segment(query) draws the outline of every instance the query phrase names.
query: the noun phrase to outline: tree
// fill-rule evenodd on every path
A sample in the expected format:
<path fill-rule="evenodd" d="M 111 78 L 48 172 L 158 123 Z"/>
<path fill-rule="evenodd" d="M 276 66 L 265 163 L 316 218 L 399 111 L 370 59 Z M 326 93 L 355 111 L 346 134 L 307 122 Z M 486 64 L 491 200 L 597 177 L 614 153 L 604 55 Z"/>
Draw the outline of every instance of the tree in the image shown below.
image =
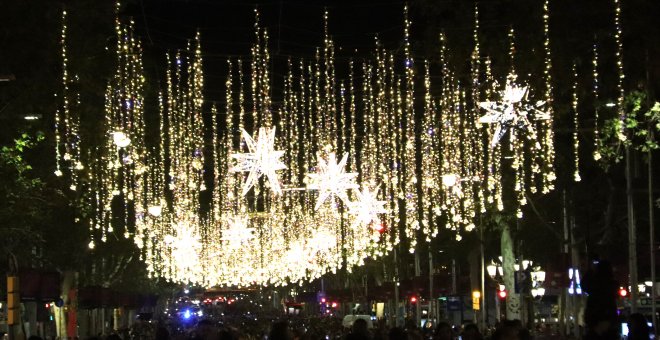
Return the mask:
<path fill-rule="evenodd" d="M 36 142 L 43 140 L 43 135 L 38 135 L 35 139 L 27 134 L 22 134 L 20 138 L 16 139 L 12 145 L 0 147 L 0 197 L 4 197 L 5 201 L 0 208 L 0 240 L 4 253 L 15 259 L 27 260 L 31 258 L 33 248 L 42 241 L 39 229 L 46 223 L 48 216 L 43 182 L 31 174 L 32 167 L 25 160 L 25 151 L 33 147 Z"/>
<path fill-rule="evenodd" d="M 624 103 L 624 107 L 625 117 L 622 119 L 618 117 L 611 118 L 605 121 L 598 143 L 599 147 L 596 151 L 595 158 L 600 161 L 600 165 L 607 171 L 612 164 L 619 163 L 623 158 L 622 149 L 628 146 L 642 152 L 648 152 L 658 149 L 659 145 L 652 137 L 654 132 L 660 132 L 660 101 L 650 104 L 645 93 L 638 91 L 633 91 L 626 96 Z"/>

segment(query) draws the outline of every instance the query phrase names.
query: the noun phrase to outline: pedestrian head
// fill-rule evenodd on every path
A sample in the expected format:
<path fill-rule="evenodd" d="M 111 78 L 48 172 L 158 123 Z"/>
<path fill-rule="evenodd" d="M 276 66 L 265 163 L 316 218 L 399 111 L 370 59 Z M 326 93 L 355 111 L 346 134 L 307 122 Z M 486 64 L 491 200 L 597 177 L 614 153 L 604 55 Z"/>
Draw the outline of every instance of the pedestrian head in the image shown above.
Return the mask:
<path fill-rule="evenodd" d="M 476 324 L 467 324 L 464 328 L 462 335 L 462 339 L 465 340 L 481 340 L 482 336 Z"/>
<path fill-rule="evenodd" d="M 435 340 L 451 340 L 453 337 L 453 333 L 451 325 L 445 322 L 441 322 L 437 325 L 433 338 Z"/>
<path fill-rule="evenodd" d="M 368 324 L 365 319 L 357 319 L 353 322 L 352 329 L 352 333 L 358 335 L 364 336 L 368 336 L 369 335 Z"/>
<path fill-rule="evenodd" d="M 269 337 L 270 340 L 292 340 L 292 334 L 289 328 L 289 324 L 286 320 L 276 322 L 272 325 L 271 330 Z"/>
<path fill-rule="evenodd" d="M 647 320 L 645 316 L 639 313 L 634 313 L 629 316 L 628 323 L 629 333 L 628 340 L 650 339 L 650 328 L 648 325 Z"/>
<path fill-rule="evenodd" d="M 406 340 L 408 339 L 406 331 L 402 328 L 398 327 L 394 327 L 389 331 L 388 338 L 390 340 Z"/>

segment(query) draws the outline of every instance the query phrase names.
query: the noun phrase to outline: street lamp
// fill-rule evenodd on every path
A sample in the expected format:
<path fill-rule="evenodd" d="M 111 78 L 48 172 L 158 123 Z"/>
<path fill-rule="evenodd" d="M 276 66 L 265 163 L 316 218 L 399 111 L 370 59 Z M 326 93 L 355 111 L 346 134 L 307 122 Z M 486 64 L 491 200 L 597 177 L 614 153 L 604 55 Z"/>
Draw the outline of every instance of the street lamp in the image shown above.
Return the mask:
<path fill-rule="evenodd" d="M 643 293 L 647 292 L 646 291 L 646 285 L 642 283 L 643 284 L 638 284 L 638 292 Z"/>
<path fill-rule="evenodd" d="M 531 273 L 531 278 L 533 282 L 541 282 L 541 283 L 545 281 L 545 271 L 541 270 L 540 267 L 536 267 Z"/>
<path fill-rule="evenodd" d="M 493 279 L 497 278 L 499 276 L 501 277 L 503 274 L 503 269 L 501 265 L 499 263 L 491 262 L 486 268 L 486 270 L 489 276 Z"/>
<path fill-rule="evenodd" d="M 486 268 L 488 274 L 491 278 L 495 278 L 495 277 L 497 273 L 497 266 L 495 263 L 491 262 Z"/>
<path fill-rule="evenodd" d="M 539 288 L 532 288 L 531 291 L 532 296 L 536 299 L 539 298 L 543 297 L 545 293 L 545 288 L 541 287 L 537 287 Z"/>

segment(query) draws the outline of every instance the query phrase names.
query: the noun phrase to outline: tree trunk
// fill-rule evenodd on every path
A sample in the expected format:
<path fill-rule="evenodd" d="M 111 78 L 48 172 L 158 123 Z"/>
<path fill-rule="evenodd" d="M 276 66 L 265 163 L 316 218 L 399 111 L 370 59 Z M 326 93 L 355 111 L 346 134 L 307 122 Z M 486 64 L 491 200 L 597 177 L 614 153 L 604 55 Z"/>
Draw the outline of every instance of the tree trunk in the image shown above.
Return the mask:
<path fill-rule="evenodd" d="M 71 301 L 69 301 L 69 292 L 74 288 L 75 284 L 75 272 L 71 271 L 65 271 L 63 274 L 63 278 L 61 286 L 61 297 L 64 303 L 62 308 L 56 308 L 55 310 L 54 317 L 56 325 L 57 335 L 59 338 L 64 339 L 68 337 L 69 335 L 67 331 L 67 319 L 63 306 L 67 306 Z M 71 306 L 68 308 L 75 308 L 75 306 Z M 75 334 L 70 335 L 75 337 Z"/>
<path fill-rule="evenodd" d="M 509 320 L 521 319 L 520 311 L 521 307 L 520 302 L 520 295 L 515 293 L 515 281 L 514 277 L 515 273 L 514 266 L 515 260 L 513 240 L 512 241 L 510 230 L 508 225 L 504 224 L 502 225 L 501 250 L 503 261 L 503 268 L 504 282 L 507 290 L 506 307 L 506 318 Z"/>

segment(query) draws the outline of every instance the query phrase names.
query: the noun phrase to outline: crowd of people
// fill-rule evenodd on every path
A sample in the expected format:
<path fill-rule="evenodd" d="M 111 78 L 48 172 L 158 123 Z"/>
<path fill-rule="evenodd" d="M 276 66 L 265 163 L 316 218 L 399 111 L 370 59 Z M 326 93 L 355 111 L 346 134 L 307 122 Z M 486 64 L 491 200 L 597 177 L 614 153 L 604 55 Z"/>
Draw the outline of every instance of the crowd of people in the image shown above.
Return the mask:
<path fill-rule="evenodd" d="M 340 318 L 306 317 L 296 317 L 287 319 L 271 320 L 252 318 L 230 318 L 221 322 L 205 319 L 201 319 L 189 327 L 181 327 L 177 324 L 162 322 L 138 322 L 129 330 L 125 330 L 105 336 L 90 337 L 86 340 L 205 340 L 417 340 L 529 340 L 534 339 L 545 340 L 566 339 L 553 332 L 546 332 L 542 329 L 537 329 L 533 334 L 518 320 L 504 320 L 491 329 L 486 330 L 486 334 L 482 334 L 478 326 L 474 324 L 466 324 L 461 327 L 455 327 L 445 322 L 440 322 L 433 328 L 418 328 L 413 320 L 407 321 L 404 327 L 390 327 L 384 322 L 375 322 L 372 327 L 365 319 L 356 319 L 349 329 L 343 326 Z M 632 314 L 628 319 L 629 333 L 625 339 L 630 340 L 643 340 L 652 339 L 652 332 L 645 317 L 640 314 Z M 607 340 L 622 339 L 621 335 L 612 331 L 607 323 L 598 322 L 594 327 L 588 329 L 583 339 L 590 340 Z M 39 337 L 32 336 L 27 340 L 43 340 Z M 578 339 L 570 335 L 567 339 Z"/>
<path fill-rule="evenodd" d="M 343 327 L 339 318 L 297 318 L 277 321 L 234 325 L 226 323 L 214 323 L 207 319 L 199 321 L 196 326 L 186 330 L 173 329 L 160 325 L 149 335 L 132 334 L 131 339 L 181 340 L 330 340 L 467 340 L 525 340 L 538 339 L 551 340 L 564 338 L 559 334 L 537 330 L 534 335 L 518 320 L 504 320 L 483 335 L 476 324 L 467 324 L 460 327 L 455 327 L 445 322 L 440 322 L 433 328 L 418 328 L 412 320 L 403 327 L 389 327 L 383 322 L 375 323 L 371 329 L 365 319 L 356 319 L 350 328 Z M 652 333 L 644 316 L 640 314 L 632 314 L 628 319 L 629 331 L 627 340 L 642 340 L 652 339 Z M 597 334 L 592 331 L 587 331 L 584 340 L 623 339 L 618 333 Z M 121 340 L 119 336 L 105 340 Z M 574 335 L 568 339 L 578 339 Z"/>
<path fill-rule="evenodd" d="M 338 340 L 523 340 L 537 339 L 542 340 L 570 339 L 601 340 L 622 340 L 620 325 L 627 322 L 628 332 L 624 340 L 644 340 L 653 339 L 653 332 L 645 316 L 635 312 L 623 319 L 616 303 L 617 283 L 614 281 L 610 264 L 605 261 L 596 261 L 583 282 L 588 294 L 584 316 L 584 325 L 579 334 L 573 334 L 563 337 L 558 330 L 540 326 L 532 332 L 519 320 L 505 320 L 486 330 L 482 333 L 476 324 L 467 324 L 457 327 L 445 322 L 434 324 L 430 327 L 420 328 L 414 319 L 409 319 L 403 327 L 390 326 L 383 320 L 375 321 L 358 318 L 353 320 L 351 327 L 346 327 L 338 317 L 305 316 L 293 316 L 282 320 L 280 312 L 264 310 L 225 310 L 221 313 L 214 313 L 211 309 L 199 314 L 201 318 L 184 320 L 176 317 L 156 320 L 138 320 L 131 328 L 106 336 L 104 340 L 152 339 L 161 340 Z M 100 336 L 87 339 L 91 340 L 102 340 Z M 42 340 L 37 337 L 32 337 L 27 340 Z"/>

